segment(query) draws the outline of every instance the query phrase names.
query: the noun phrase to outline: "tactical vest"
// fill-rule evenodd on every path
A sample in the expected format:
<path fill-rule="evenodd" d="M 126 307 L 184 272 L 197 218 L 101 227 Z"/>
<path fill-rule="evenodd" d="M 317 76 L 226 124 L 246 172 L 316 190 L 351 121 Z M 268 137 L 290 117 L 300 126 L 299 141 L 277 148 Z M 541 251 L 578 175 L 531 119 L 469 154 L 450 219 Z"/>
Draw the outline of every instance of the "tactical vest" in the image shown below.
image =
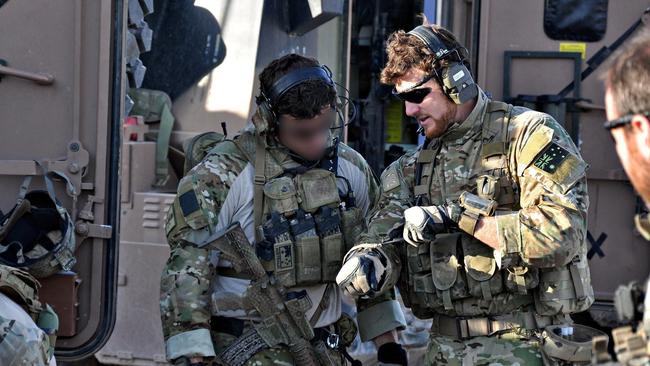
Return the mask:
<path fill-rule="evenodd" d="M 58 317 L 54 311 L 49 305 L 39 302 L 38 297 L 38 291 L 40 284 L 33 276 L 26 272 L 19 269 L 0 264 L 0 291 L 19 305 L 27 312 L 41 330 L 43 330 L 47 336 L 48 345 L 47 343 L 48 354 L 51 358 L 56 340 L 56 335 L 59 325 Z"/>
<path fill-rule="evenodd" d="M 439 234 L 433 242 L 416 247 L 405 245 L 403 256 L 407 262 L 402 269 L 401 292 L 406 304 L 411 307 L 415 315 L 422 318 L 432 317 L 437 311 L 454 316 L 490 315 L 504 310 L 484 309 L 488 314 L 467 313 L 467 309 L 462 307 L 461 300 L 476 298 L 487 304 L 495 295 L 508 292 L 521 295 L 520 300 L 504 305 L 508 311 L 515 311 L 517 306 L 533 304 L 538 315 L 553 315 L 574 313 L 587 309 L 593 301 L 593 294 L 584 246 L 569 265 L 561 268 L 540 268 L 528 267 L 521 260 L 498 268 L 493 249 L 463 231 L 449 234 Z M 417 159 L 415 188 L 416 205 L 426 206 L 440 204 L 457 199 L 461 192 L 466 190 L 498 203 L 497 211 L 519 211 L 519 188 L 513 176 L 517 173 L 509 168 L 508 154 L 510 141 L 518 135 L 519 128 L 510 124 L 513 106 L 499 102 L 489 102 L 480 131 L 474 131 L 482 136 L 468 148 L 464 169 L 470 172 L 465 181 L 453 186 L 446 186 L 445 177 L 435 176 L 434 164 L 440 148 L 421 150 Z M 433 179 L 442 180 L 441 192 L 433 191 L 432 184 Z M 437 171 L 442 176 L 442 168 Z"/>
<path fill-rule="evenodd" d="M 319 166 L 314 168 L 307 168 L 300 166 L 287 167 L 279 164 L 267 150 L 263 143 L 257 138 L 255 157 L 255 184 L 254 207 L 256 234 L 256 251 L 267 271 L 274 273 L 276 279 L 285 287 L 302 286 L 334 282 L 345 254 L 354 244 L 354 240 L 363 232 L 365 225 L 363 214 L 356 204 L 352 187 L 346 177 L 337 176 L 338 164 L 338 147 L 335 143 L 329 157 L 323 160 Z M 337 179 L 345 182 L 347 189 L 341 192 L 337 187 Z"/>

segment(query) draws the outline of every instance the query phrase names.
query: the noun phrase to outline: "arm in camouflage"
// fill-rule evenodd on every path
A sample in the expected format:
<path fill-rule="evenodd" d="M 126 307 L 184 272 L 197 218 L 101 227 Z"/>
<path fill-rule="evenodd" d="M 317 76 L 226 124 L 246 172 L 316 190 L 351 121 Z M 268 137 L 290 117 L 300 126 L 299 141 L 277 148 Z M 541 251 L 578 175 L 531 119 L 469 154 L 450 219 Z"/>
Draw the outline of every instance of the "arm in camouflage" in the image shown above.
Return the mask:
<path fill-rule="evenodd" d="M 398 251 L 394 246 L 396 242 L 388 239 L 401 238 L 404 221 L 403 212 L 414 205 L 413 191 L 416 159 L 415 153 L 411 152 L 401 157 L 384 170 L 381 176 L 381 183 L 379 196 L 376 205 L 369 215 L 367 232 L 360 237 L 358 244 L 373 244 L 384 243 L 381 247 L 387 253 L 389 258 L 399 258 Z M 398 276 L 401 266 L 398 261 L 393 260 L 394 275 Z"/>
<path fill-rule="evenodd" d="M 516 258 L 521 258 L 526 264 L 537 267 L 555 267 L 567 264 L 577 255 L 584 243 L 587 227 L 587 217 L 588 199 L 585 173 L 587 165 L 582 159 L 578 150 L 564 129 L 550 116 L 536 112 L 528 111 L 515 116 L 515 122 L 510 127 L 521 130 L 510 135 L 516 137 L 511 146 L 509 156 L 510 172 L 518 183 L 520 210 L 499 214 L 496 218 L 500 248 L 495 255 L 502 257 L 502 265 L 507 267 L 511 263 L 516 264 Z"/>
<path fill-rule="evenodd" d="M 389 291 L 370 299 L 356 299 L 357 313 L 357 320 L 360 336 L 363 341 L 371 340 L 383 334 L 391 332 L 396 329 L 404 329 L 406 322 L 399 303 L 395 298 L 394 290 Z M 376 177 L 364 159 L 355 151 L 344 145 L 340 151 L 342 157 L 352 162 L 363 172 L 364 178 L 368 187 L 368 197 L 357 197 L 359 200 L 359 207 L 365 208 L 363 213 L 365 218 L 376 207 L 379 200 L 379 188 L 377 185 Z M 360 236 L 350 239 L 345 242 L 355 243 L 359 243 Z M 359 235 L 365 235 L 362 230 L 359 230 Z"/>
<path fill-rule="evenodd" d="M 382 173 L 379 194 L 371 211 L 367 223 L 369 229 L 358 238 L 357 244 L 374 244 L 386 242 L 389 237 L 402 237 L 403 211 L 413 205 L 412 187 L 415 158 L 411 155 L 405 155 L 395 162 Z M 395 299 L 395 292 L 393 286 L 400 273 L 401 265 L 398 259 L 398 250 L 392 240 L 390 243 L 380 244 L 381 250 L 391 265 L 391 273 L 386 273 L 386 279 L 381 293 L 370 299 L 357 299 L 359 331 L 362 340 L 367 341 L 394 329 L 401 329 L 407 324 L 399 304 Z M 403 174 L 410 171 L 412 174 Z"/>
<path fill-rule="evenodd" d="M 166 225 L 166 233 L 171 252 L 161 277 L 161 298 L 160 305 L 164 337 L 166 342 L 167 358 L 171 360 L 181 357 L 202 356 L 212 358 L 215 354 L 210 337 L 210 283 L 215 274 L 214 269 L 210 262 L 210 249 L 200 248 L 192 243 L 202 243 L 217 226 L 217 217 L 232 185 L 238 175 L 246 165 L 246 161 L 232 143 L 224 141 L 222 149 L 213 150 L 205 160 L 194 168 L 180 181 L 177 196 L 168 213 Z"/>

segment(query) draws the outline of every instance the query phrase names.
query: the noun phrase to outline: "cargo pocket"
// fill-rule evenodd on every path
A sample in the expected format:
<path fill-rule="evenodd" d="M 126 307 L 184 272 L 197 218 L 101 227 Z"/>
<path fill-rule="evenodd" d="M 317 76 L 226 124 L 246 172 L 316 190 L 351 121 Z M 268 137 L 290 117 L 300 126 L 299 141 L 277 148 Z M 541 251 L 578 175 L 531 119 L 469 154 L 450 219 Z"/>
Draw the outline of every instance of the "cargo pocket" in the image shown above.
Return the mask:
<path fill-rule="evenodd" d="M 345 254 L 345 247 L 343 241 L 343 235 L 340 233 L 330 235 L 326 236 L 321 239 L 322 245 L 322 282 L 334 282 L 338 273 L 342 266 L 342 261 Z"/>
<path fill-rule="evenodd" d="M 320 241 L 318 236 L 304 236 L 295 238 L 296 258 L 296 280 L 299 285 L 309 285 L 319 283 L 321 278 L 321 262 Z"/>
<path fill-rule="evenodd" d="M 271 180 L 265 184 L 263 189 L 266 200 L 266 207 L 268 207 L 270 212 L 276 212 L 288 216 L 294 214 L 298 208 L 297 194 L 295 185 L 293 181 L 290 177 L 283 176 L 283 177 L 276 178 Z"/>
<path fill-rule="evenodd" d="M 302 201 L 301 206 L 305 211 L 314 214 L 320 207 L 327 206 L 338 207 L 340 200 L 336 183 L 336 179 L 334 174 L 326 170 L 320 169 L 314 169 L 306 172 L 296 177 L 298 190 Z"/>
<path fill-rule="evenodd" d="M 278 242 L 273 244 L 275 269 L 274 272 L 274 276 L 283 287 L 292 287 L 296 285 L 296 281 L 295 264 L 297 259 L 294 251 L 293 242 L 289 240 Z"/>
<path fill-rule="evenodd" d="M 470 296 L 468 291 L 467 282 L 464 272 L 460 270 L 461 266 L 459 262 L 458 247 L 461 233 L 455 233 L 451 234 L 441 234 L 437 235 L 434 241 L 430 243 L 431 266 L 433 282 L 446 310 L 453 310 L 452 300 L 462 299 Z"/>
<path fill-rule="evenodd" d="M 541 315 L 568 314 L 583 311 L 589 308 L 594 300 L 593 288 L 590 283 L 590 273 L 587 261 L 576 258 L 564 268 L 546 269 L 540 269 L 539 278 L 539 286 L 535 296 L 535 303 L 536 311 Z"/>
<path fill-rule="evenodd" d="M 533 267 L 517 266 L 506 269 L 505 285 L 507 290 L 512 293 L 517 293 L 523 295 L 528 294 L 530 290 L 539 286 L 539 270 Z"/>
<path fill-rule="evenodd" d="M 435 303 L 439 305 L 440 301 L 436 294 L 436 290 L 433 284 L 431 269 L 430 247 L 427 243 L 416 247 L 411 245 L 405 245 L 408 271 L 408 301 L 412 303 L 412 310 L 423 308 L 435 307 Z"/>
<path fill-rule="evenodd" d="M 492 249 L 483 244 L 471 237 L 463 235 L 461 240 L 464 254 L 464 263 L 467 275 L 467 281 L 469 292 L 473 297 L 482 298 L 486 300 L 491 300 L 493 296 L 503 291 L 503 282 L 501 272 L 497 271 L 496 260 L 494 259 Z"/>
<path fill-rule="evenodd" d="M 412 289 L 417 302 L 422 308 L 435 308 L 441 306 L 442 302 L 436 291 L 436 287 L 434 286 L 433 279 L 431 272 L 426 273 L 421 273 L 412 275 Z"/>

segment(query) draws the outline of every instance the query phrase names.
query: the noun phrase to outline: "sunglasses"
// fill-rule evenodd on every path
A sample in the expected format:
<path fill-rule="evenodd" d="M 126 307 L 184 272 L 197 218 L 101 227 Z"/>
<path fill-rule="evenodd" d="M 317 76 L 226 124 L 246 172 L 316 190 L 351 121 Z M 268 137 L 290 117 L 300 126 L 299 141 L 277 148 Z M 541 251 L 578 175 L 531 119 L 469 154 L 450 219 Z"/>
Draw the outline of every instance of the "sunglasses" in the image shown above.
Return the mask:
<path fill-rule="evenodd" d="M 409 88 L 401 92 L 397 92 L 397 91 L 394 87 L 392 91 L 392 95 L 403 101 L 412 103 L 416 104 L 420 104 L 428 94 L 432 91 L 432 87 L 419 88 L 424 84 L 433 78 L 436 74 L 431 74 L 416 84 Z"/>
<path fill-rule="evenodd" d="M 635 115 L 643 115 L 647 118 L 650 118 L 650 112 L 640 112 L 638 113 L 634 113 L 622 116 L 622 117 L 613 120 L 607 121 L 604 123 L 603 127 L 607 130 L 609 131 L 615 128 L 621 127 L 630 123 L 633 119 Z"/>

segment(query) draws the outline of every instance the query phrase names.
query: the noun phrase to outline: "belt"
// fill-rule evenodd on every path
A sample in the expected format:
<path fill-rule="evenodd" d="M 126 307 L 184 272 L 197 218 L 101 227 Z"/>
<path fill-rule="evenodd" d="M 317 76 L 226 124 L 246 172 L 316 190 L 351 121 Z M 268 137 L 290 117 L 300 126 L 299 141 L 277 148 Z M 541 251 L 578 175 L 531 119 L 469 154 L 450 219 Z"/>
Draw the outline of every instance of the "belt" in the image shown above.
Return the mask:
<path fill-rule="evenodd" d="M 549 316 L 541 316 L 531 312 L 521 312 L 517 313 L 488 317 L 475 317 L 471 318 L 457 317 L 451 317 L 443 315 L 435 315 L 431 330 L 433 334 L 437 334 L 461 340 L 479 336 L 489 336 L 501 332 L 517 329 L 538 330 L 554 323 L 554 318 Z"/>

